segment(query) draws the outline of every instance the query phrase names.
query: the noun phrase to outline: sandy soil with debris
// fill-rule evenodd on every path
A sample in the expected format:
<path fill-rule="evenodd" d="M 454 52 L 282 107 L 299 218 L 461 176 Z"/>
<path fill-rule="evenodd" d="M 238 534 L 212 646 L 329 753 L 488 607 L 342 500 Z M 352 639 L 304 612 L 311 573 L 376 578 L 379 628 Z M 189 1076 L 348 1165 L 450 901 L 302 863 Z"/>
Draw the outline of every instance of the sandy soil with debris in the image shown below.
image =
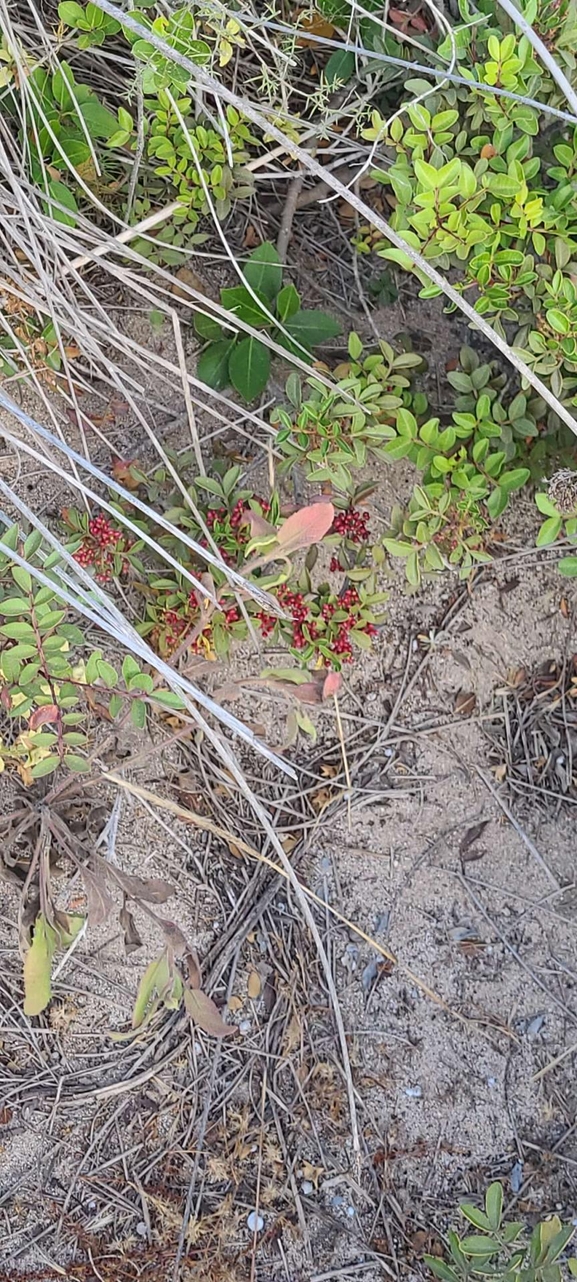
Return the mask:
<path fill-rule="evenodd" d="M 142 741 L 129 736 L 115 747 L 130 780 L 228 830 L 224 840 L 112 786 L 103 786 L 86 813 L 86 832 L 92 841 L 119 795 L 122 803 L 113 856 L 125 870 L 167 878 L 176 890 L 168 910 L 200 954 L 207 987 L 239 1032 L 217 1044 L 177 1012 L 166 1013 L 135 1039 L 125 1039 L 140 974 L 159 949 L 159 931 L 139 916 L 142 947 L 125 958 L 117 915 L 87 935 L 57 978 L 53 1006 L 32 1025 L 22 1014 L 15 893 L 0 882 L 3 966 L 0 1059 L 0 1203 L 3 1213 L 0 1278 L 65 1276 L 75 1282 L 102 1279 L 328 1282 L 328 1278 L 373 1280 L 414 1273 L 424 1248 L 435 1249 L 460 1197 L 479 1194 L 495 1176 L 529 1218 L 540 1210 L 575 1214 L 576 1108 L 572 1047 L 577 1041 L 574 952 L 576 910 L 572 790 L 561 800 L 515 791 L 488 734 L 503 722 L 501 690 L 549 660 L 570 660 L 575 646 L 575 590 L 560 578 L 548 554 L 530 551 L 537 523 L 522 503 L 497 559 L 469 589 L 445 579 L 410 597 L 396 573 L 390 580 L 389 620 L 376 648 L 349 677 L 340 702 L 350 791 L 333 706 L 313 710 L 319 741 L 288 750 L 298 782 L 282 780 L 244 749 L 240 754 L 248 776 L 274 816 L 302 883 L 318 896 L 314 912 L 337 989 L 346 1038 L 348 1064 L 339 1042 L 322 967 L 287 882 L 234 845 L 240 837 L 269 857 L 254 819 L 226 773 L 199 739 L 164 750 L 170 727 L 155 725 L 151 751 L 130 767 L 129 754 L 142 754 Z M 242 688 L 234 707 L 276 745 L 283 740 L 286 704 L 271 692 L 242 684 L 262 666 L 259 656 L 242 653 L 229 672 L 211 673 L 211 687 L 232 679 Z M 385 473 L 372 505 L 375 533 L 409 482 L 397 469 Z M 31 472 L 36 501 L 50 515 L 54 488 Z M 133 428 L 120 414 L 107 429 L 117 449 L 130 439 Z M 14 804 L 12 787 L 4 784 L 2 811 Z"/>

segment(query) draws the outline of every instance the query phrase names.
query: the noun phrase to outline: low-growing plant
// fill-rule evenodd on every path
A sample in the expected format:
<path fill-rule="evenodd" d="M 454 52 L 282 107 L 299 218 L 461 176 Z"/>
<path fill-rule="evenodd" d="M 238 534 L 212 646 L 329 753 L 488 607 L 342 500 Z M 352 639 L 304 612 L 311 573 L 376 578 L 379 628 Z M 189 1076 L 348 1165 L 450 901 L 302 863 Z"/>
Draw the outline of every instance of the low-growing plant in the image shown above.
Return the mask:
<path fill-rule="evenodd" d="M 404 559 L 406 578 L 413 589 L 419 587 L 424 574 L 437 572 L 451 568 L 458 568 L 460 578 L 466 578 L 475 567 L 492 559 L 485 546 L 484 536 L 489 524 L 480 502 L 453 486 L 447 488 L 441 483 L 432 482 L 427 485 L 416 485 L 406 511 L 394 506 L 391 515 L 391 530 L 382 538 L 382 544 L 388 555 Z"/>
<path fill-rule="evenodd" d="M 551 381 L 553 392 L 566 403 L 574 403 L 577 350 L 577 313 L 574 281 L 577 252 L 577 222 L 574 197 L 574 176 L 577 163 L 577 136 L 574 128 L 556 123 L 553 139 L 542 146 L 539 134 L 549 123 L 530 103 L 450 85 L 431 94 L 427 82 L 410 77 L 404 89 L 418 96 L 427 90 L 426 102 L 407 102 L 405 113 L 395 114 L 389 126 L 377 109 L 363 137 L 377 144 L 392 163 L 373 172 L 390 193 L 391 223 L 409 244 L 442 270 L 452 269 L 457 289 L 473 291 L 475 309 L 488 316 L 498 332 L 512 341 L 535 372 Z M 519 96 L 557 102 L 558 91 L 524 35 L 504 31 L 494 5 L 484 5 L 473 15 L 467 0 L 459 0 L 461 22 L 452 31 L 461 70 L 482 84 L 506 89 Z M 569 5 L 563 3 L 563 56 L 573 68 L 577 46 L 577 27 Z M 531 20 L 557 32 L 557 18 L 547 0 L 529 0 L 522 7 Z M 376 244 L 376 253 L 410 271 L 413 267 L 404 250 Z M 416 272 L 423 285 L 422 298 L 441 293 L 420 270 Z M 446 38 L 437 51 L 450 58 L 453 46 Z"/>
<path fill-rule="evenodd" d="M 102 651 L 90 646 L 81 627 L 69 618 L 70 611 L 59 602 L 55 572 L 59 559 L 53 552 L 45 555 L 40 534 L 35 530 L 23 539 L 16 524 L 7 529 L 0 542 L 0 706 L 3 724 L 0 740 L 0 770 L 14 766 L 25 785 L 62 767 L 81 774 L 91 770 L 88 754 L 90 718 L 94 713 L 111 721 L 126 712 L 135 728 L 145 727 L 148 701 L 153 697 L 160 707 L 182 707 L 181 700 L 166 689 L 156 689 L 153 677 L 130 655 L 125 656 L 120 671 L 104 657 Z M 16 552 L 54 581 L 54 588 L 41 584 L 10 556 Z"/>
<path fill-rule="evenodd" d="M 577 1259 L 564 1260 L 565 1252 L 575 1232 L 575 1224 L 563 1225 L 558 1216 L 554 1215 L 538 1223 L 530 1233 L 523 1222 L 505 1221 L 503 1186 L 495 1181 L 487 1190 L 483 1209 L 471 1203 L 461 1204 L 459 1208 L 462 1215 L 477 1232 L 460 1238 L 452 1229 L 448 1234 L 448 1252 L 445 1260 L 428 1254 L 424 1258 L 433 1274 L 443 1282 L 463 1282 L 490 1277 L 499 1282 L 562 1282 L 564 1264 L 571 1275 L 577 1276 Z"/>
<path fill-rule="evenodd" d="M 327 483 L 346 493 L 351 491 L 353 471 L 365 466 L 370 456 L 386 458 L 386 442 L 395 439 L 395 418 L 405 399 L 412 403 L 408 371 L 418 369 L 423 359 L 413 352 L 397 354 L 385 340 L 380 341 L 377 352 L 365 354 L 357 333 L 350 333 L 348 341 L 349 359 L 332 371 L 338 383 L 334 391 L 327 390 L 326 385 L 314 379 L 307 380 L 305 397 L 300 379 L 295 375 L 289 378 L 286 389 L 290 405 L 276 408 L 271 418 L 278 427 L 276 442 L 284 457 L 280 469 L 285 472 L 300 464 L 308 481 Z M 416 394 L 417 413 L 426 407 L 426 397 Z"/>
<path fill-rule="evenodd" d="M 540 527 L 536 539 L 536 546 L 541 547 L 547 547 L 552 545 L 561 538 L 577 545 L 577 502 L 573 501 L 572 508 L 568 511 L 554 502 L 550 490 L 549 494 L 539 491 L 535 496 L 535 502 L 539 511 L 545 518 Z M 566 577 L 577 577 L 577 554 L 568 554 L 560 559 L 557 565 L 558 571 Z M 570 473 L 570 477 L 575 477 L 575 473 Z"/>
<path fill-rule="evenodd" d="M 302 309 L 299 293 L 292 283 L 283 285 L 283 265 L 273 244 L 264 242 L 249 255 L 242 269 L 249 288 L 241 284 L 221 289 L 220 298 L 222 306 L 255 329 L 270 333 L 273 339 L 289 352 L 301 356 L 311 353 L 316 346 L 336 336 L 341 332 L 339 323 L 327 313 L 313 309 Z M 271 372 L 271 352 L 268 346 L 253 336 L 227 333 L 216 318 L 197 312 L 194 323 L 197 334 L 209 342 L 198 361 L 197 376 L 209 386 L 220 390 L 231 385 L 249 403 L 264 391 Z"/>

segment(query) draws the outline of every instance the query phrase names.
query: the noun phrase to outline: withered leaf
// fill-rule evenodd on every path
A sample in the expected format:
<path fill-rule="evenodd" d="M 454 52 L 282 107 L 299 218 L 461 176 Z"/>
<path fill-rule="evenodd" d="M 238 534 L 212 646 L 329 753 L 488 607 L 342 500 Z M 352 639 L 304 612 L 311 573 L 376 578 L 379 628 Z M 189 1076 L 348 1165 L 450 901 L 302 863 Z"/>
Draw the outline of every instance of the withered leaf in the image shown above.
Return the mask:
<path fill-rule="evenodd" d="M 195 1024 L 211 1035 L 217 1037 L 222 1037 L 237 1033 L 236 1025 L 229 1025 L 225 1023 L 212 999 L 200 989 L 193 990 L 184 985 L 184 1000 L 186 1009 Z"/>
<path fill-rule="evenodd" d="M 192 949 L 188 949 L 185 958 L 185 963 L 187 967 L 189 984 L 191 988 L 195 990 L 201 988 L 202 978 L 200 964 L 197 955 Z"/>
<path fill-rule="evenodd" d="M 127 873 L 112 865 L 107 865 L 109 872 L 121 887 L 127 896 L 134 899 L 140 899 L 150 903 L 159 904 L 164 903 L 175 894 L 175 888 L 160 878 L 144 879 L 134 874 Z"/>
<path fill-rule="evenodd" d="M 86 866 L 81 866 L 80 871 L 87 898 L 88 918 L 91 926 L 101 925 L 106 920 L 114 905 L 113 899 L 107 888 L 105 879 L 101 872 L 90 869 Z"/>
<path fill-rule="evenodd" d="M 474 692 L 465 691 L 461 691 L 455 696 L 454 707 L 454 711 L 459 715 L 464 717 L 472 715 L 476 708 L 476 696 Z"/>
<path fill-rule="evenodd" d="M 160 926 L 165 937 L 166 941 L 174 956 L 183 957 L 192 951 L 180 927 L 173 920 L 156 917 L 154 918 Z"/>
<path fill-rule="evenodd" d="M 485 852 L 482 848 L 478 850 L 470 849 L 482 834 L 490 821 L 484 820 L 469 828 L 465 833 L 461 841 L 459 848 L 459 852 L 462 862 L 471 862 L 482 858 Z"/>
<path fill-rule="evenodd" d="M 128 955 L 142 947 L 142 941 L 135 923 L 133 915 L 124 903 L 119 914 L 119 919 L 124 935 L 124 942 L 125 950 Z"/>

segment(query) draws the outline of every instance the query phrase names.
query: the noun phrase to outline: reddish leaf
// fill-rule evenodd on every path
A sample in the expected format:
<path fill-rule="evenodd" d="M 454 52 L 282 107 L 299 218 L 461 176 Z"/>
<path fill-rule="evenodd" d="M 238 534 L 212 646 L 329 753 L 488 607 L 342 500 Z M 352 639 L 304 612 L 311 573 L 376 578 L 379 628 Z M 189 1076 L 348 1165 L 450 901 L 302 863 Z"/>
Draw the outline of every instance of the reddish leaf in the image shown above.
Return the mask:
<path fill-rule="evenodd" d="M 281 525 L 277 532 L 277 550 L 288 556 L 295 552 L 309 547 L 321 541 L 333 524 L 334 516 L 334 506 L 328 502 L 319 501 L 295 512 Z"/>
<path fill-rule="evenodd" d="M 193 990 L 184 985 L 184 999 L 186 1010 L 196 1024 L 209 1034 L 216 1037 L 229 1036 L 237 1031 L 236 1026 L 225 1024 L 215 1004 L 209 996 L 199 989 Z"/>
<path fill-rule="evenodd" d="M 277 533 L 276 528 L 261 515 L 251 509 L 248 515 L 250 529 L 251 539 L 268 537 L 275 538 Z"/>
<path fill-rule="evenodd" d="M 57 706 L 53 704 L 49 704 L 38 708 L 32 713 L 29 719 L 29 727 L 32 732 L 38 730 L 41 726 L 57 722 L 60 714 Z"/>
<path fill-rule="evenodd" d="M 331 671 L 325 678 L 322 689 L 322 696 L 323 700 L 328 698 L 337 694 L 342 685 L 342 676 L 339 672 Z"/>

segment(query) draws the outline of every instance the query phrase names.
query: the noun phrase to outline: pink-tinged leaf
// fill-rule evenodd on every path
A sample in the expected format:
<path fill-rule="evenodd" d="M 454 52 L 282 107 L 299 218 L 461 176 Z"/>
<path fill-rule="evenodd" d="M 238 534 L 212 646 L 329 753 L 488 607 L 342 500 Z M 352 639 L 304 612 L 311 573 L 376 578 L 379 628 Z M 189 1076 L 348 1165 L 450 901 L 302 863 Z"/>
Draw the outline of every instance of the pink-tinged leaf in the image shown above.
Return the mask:
<path fill-rule="evenodd" d="M 324 700 L 332 696 L 336 695 L 342 686 L 342 676 L 339 672 L 331 671 L 327 675 L 324 681 L 322 689 L 322 699 Z"/>
<path fill-rule="evenodd" d="M 182 931 L 178 925 L 171 920 L 158 917 L 156 919 L 162 930 L 167 943 L 176 957 L 183 957 L 190 951 L 190 947 Z"/>
<path fill-rule="evenodd" d="M 267 521 L 262 514 L 256 512 L 251 509 L 248 514 L 248 518 L 250 526 L 250 535 L 251 539 L 260 538 L 276 538 L 277 533 L 276 527 Z"/>
<path fill-rule="evenodd" d="M 309 547 L 321 541 L 331 528 L 334 518 L 334 506 L 329 502 L 319 501 L 295 512 L 281 525 L 277 532 L 277 550 L 284 555 L 290 555 L 295 552 Z"/>
<path fill-rule="evenodd" d="M 38 730 L 41 726 L 56 723 L 59 719 L 60 713 L 58 707 L 53 704 L 49 704 L 36 709 L 31 715 L 29 719 L 29 728 L 32 732 Z"/>
<path fill-rule="evenodd" d="M 307 704 L 320 704 L 322 700 L 321 686 L 318 682 L 310 681 L 298 684 L 295 684 L 291 682 L 271 679 L 266 679 L 258 683 L 299 702 Z"/>
<path fill-rule="evenodd" d="M 186 1009 L 195 1024 L 211 1035 L 217 1037 L 228 1036 L 237 1032 L 236 1026 L 225 1024 L 215 1004 L 210 997 L 200 989 L 191 989 L 184 985 L 184 1000 Z"/>
<path fill-rule="evenodd" d="M 159 878 L 143 879 L 136 875 L 127 873 L 115 866 L 106 864 L 107 872 L 120 886 L 126 895 L 130 898 L 143 900 L 149 903 L 162 904 L 175 894 L 175 887 Z"/>

